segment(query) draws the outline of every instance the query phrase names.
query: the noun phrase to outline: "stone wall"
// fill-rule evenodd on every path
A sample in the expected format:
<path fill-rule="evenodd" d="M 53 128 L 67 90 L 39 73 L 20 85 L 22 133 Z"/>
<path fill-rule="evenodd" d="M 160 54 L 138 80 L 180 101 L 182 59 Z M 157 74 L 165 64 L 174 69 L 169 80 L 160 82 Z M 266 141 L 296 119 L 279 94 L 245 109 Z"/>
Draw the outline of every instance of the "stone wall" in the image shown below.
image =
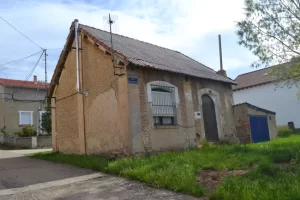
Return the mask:
<path fill-rule="evenodd" d="M 128 69 L 128 77 L 135 77 L 138 81 L 134 84 L 128 84 L 129 91 L 130 115 L 132 146 L 132 153 L 158 151 L 173 149 L 179 149 L 200 146 L 205 138 L 205 133 L 203 119 L 199 119 L 195 120 L 195 112 L 202 112 L 202 100 L 201 98 L 203 94 L 208 94 L 215 99 L 216 114 L 218 127 L 219 137 L 220 140 L 226 140 L 237 141 L 232 106 L 233 101 L 232 92 L 230 85 L 214 81 L 193 78 L 178 74 L 138 67 L 130 66 Z M 151 102 L 148 102 L 148 95 L 147 84 L 153 81 L 162 81 L 167 82 L 177 87 L 179 98 L 179 102 L 176 106 L 176 119 L 177 124 L 173 126 L 154 126 L 151 106 Z"/>

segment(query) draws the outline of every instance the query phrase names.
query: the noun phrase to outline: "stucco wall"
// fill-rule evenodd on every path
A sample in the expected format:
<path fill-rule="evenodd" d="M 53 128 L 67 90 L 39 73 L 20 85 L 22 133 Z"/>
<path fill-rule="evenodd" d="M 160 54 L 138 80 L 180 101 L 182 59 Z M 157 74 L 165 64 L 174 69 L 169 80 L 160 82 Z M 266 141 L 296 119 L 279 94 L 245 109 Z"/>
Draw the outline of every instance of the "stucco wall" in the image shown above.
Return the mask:
<path fill-rule="evenodd" d="M 46 91 L 43 89 L 21 88 L 22 87 L 4 87 L 0 86 L 2 91 L 1 93 L 7 93 L 14 94 L 14 99 L 29 100 L 40 100 L 40 102 L 33 102 L 27 103 L 9 100 L 5 100 L 4 98 L 11 99 L 11 95 L 1 95 L 0 104 L 0 110 L 1 108 L 0 117 L 0 129 L 5 125 L 6 129 L 9 133 L 14 133 L 22 130 L 22 128 L 19 124 L 19 111 L 33 111 L 33 117 L 32 115 L 33 123 L 33 129 L 38 131 L 39 127 L 39 118 L 40 120 L 39 110 L 44 110 L 44 105 L 43 101 L 44 101 L 46 95 Z"/>
<path fill-rule="evenodd" d="M 65 67 L 63 71 L 55 94 L 56 98 L 56 140 L 57 150 L 66 153 L 80 153 L 79 141 L 78 120 L 78 115 L 77 108 L 78 104 L 76 92 L 77 92 L 76 87 L 76 75 L 75 50 L 71 50 L 66 60 L 64 67 Z M 72 45 L 75 46 L 75 44 Z"/>
<path fill-rule="evenodd" d="M 267 116 L 270 140 L 271 140 L 277 137 L 277 136 L 276 115 L 274 114 L 268 113 L 248 107 L 247 104 L 240 104 L 234 106 L 234 113 L 236 124 L 237 134 L 240 139 L 241 142 L 251 142 L 251 129 L 249 115 L 258 115 Z"/>
<path fill-rule="evenodd" d="M 228 85 L 212 81 L 208 81 L 200 79 L 191 78 L 187 78 L 183 75 L 176 74 L 131 66 L 128 69 L 128 76 L 137 78 L 138 82 L 134 84 L 128 84 L 129 92 L 130 115 L 132 146 L 133 153 L 149 151 L 158 151 L 168 149 L 173 149 L 193 147 L 202 142 L 205 137 L 203 119 L 195 120 L 194 112 L 199 111 L 202 113 L 202 101 L 201 96 L 208 93 L 212 95 L 209 91 L 213 90 L 216 96 L 217 117 L 220 140 L 236 140 L 235 133 L 235 124 L 233 116 L 232 104 L 233 100 L 230 86 Z M 148 102 L 147 83 L 153 81 L 164 81 L 174 85 L 178 88 L 179 100 L 179 104 L 177 104 L 177 125 L 173 126 L 154 126 L 151 107 L 151 103 Z"/>
<path fill-rule="evenodd" d="M 130 153 L 131 144 L 130 146 L 129 123 L 127 81 L 127 76 L 125 75 L 120 77 L 114 75 L 114 69 L 111 60 L 111 56 L 105 55 L 103 51 L 96 47 L 87 39 L 83 39 L 82 65 L 83 73 L 83 89 L 88 90 L 88 95 L 84 97 L 85 132 L 86 144 L 86 152 L 89 154 L 126 154 Z"/>
<path fill-rule="evenodd" d="M 235 120 L 234 120 L 232 104 L 233 106 L 233 99 L 231 85 L 209 80 L 199 79 L 194 79 L 196 87 L 197 95 L 199 106 L 198 108 L 202 115 L 203 114 L 202 105 L 202 95 L 206 94 L 211 97 L 215 105 L 215 109 L 217 121 L 217 126 L 218 130 L 219 140 L 225 140 L 233 142 L 238 142 L 236 135 Z M 205 138 L 204 122 L 201 118 L 200 123 L 200 137 L 201 139 Z"/>
<path fill-rule="evenodd" d="M 287 125 L 290 120 L 294 122 L 296 128 L 300 128 L 300 119 L 299 115 L 300 105 L 300 100 L 297 95 L 299 89 L 295 86 L 290 88 L 286 87 L 281 88 L 276 86 L 273 82 L 269 84 L 267 84 L 251 88 L 235 91 L 233 95 L 235 104 L 247 102 L 256 106 L 270 110 L 276 112 L 276 119 L 278 125 Z"/>

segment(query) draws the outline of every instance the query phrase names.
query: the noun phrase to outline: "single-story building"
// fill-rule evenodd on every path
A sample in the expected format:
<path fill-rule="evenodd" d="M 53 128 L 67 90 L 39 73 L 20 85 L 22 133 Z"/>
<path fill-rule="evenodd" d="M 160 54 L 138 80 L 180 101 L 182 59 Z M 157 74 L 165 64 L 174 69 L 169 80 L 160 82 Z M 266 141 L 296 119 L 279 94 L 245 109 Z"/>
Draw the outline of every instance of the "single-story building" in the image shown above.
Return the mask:
<path fill-rule="evenodd" d="M 235 119 L 237 135 L 241 143 L 245 143 L 254 142 L 252 143 L 268 141 L 273 139 L 277 137 L 276 114 L 275 112 L 260 108 L 251 104 L 247 103 L 242 103 L 233 106 L 234 115 Z"/>
<path fill-rule="evenodd" d="M 71 25 L 64 49 L 61 54 L 52 79 L 49 94 L 52 98 L 52 134 L 54 151 L 68 153 L 107 154 L 129 154 L 195 147 L 203 141 L 216 142 L 222 140 L 237 140 L 232 105 L 233 105 L 232 86 L 235 82 L 226 76 L 226 71 L 217 72 L 179 52 L 113 33 L 111 46 L 111 33 L 75 22 Z"/>

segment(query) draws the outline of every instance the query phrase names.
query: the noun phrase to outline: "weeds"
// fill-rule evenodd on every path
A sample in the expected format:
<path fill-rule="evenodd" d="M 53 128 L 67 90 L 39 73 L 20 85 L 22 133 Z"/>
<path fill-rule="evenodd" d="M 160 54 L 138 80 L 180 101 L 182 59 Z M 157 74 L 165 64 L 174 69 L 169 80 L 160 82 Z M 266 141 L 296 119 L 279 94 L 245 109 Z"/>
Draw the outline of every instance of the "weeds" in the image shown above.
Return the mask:
<path fill-rule="evenodd" d="M 208 169 L 220 171 L 225 169 L 230 170 L 248 169 L 251 166 L 256 166 L 248 174 L 241 176 L 230 176 L 224 179 L 210 198 L 214 199 L 286 199 L 284 195 L 290 198 L 297 197 L 300 193 L 296 187 L 300 188 L 300 170 L 296 166 L 300 165 L 300 135 L 292 135 L 288 137 L 276 139 L 270 142 L 244 145 L 214 145 L 210 146 L 206 145 L 200 149 L 194 149 L 178 152 L 168 152 L 148 157 L 142 157 L 124 158 L 113 160 L 109 160 L 99 156 L 85 155 L 66 155 L 58 153 L 38 154 L 33 155 L 32 157 L 58 162 L 66 163 L 81 167 L 89 168 L 115 174 L 144 182 L 154 187 L 174 190 L 195 196 L 202 196 L 206 190 L 205 186 L 201 185 L 196 181 L 199 173 L 200 169 Z M 287 163 L 293 167 L 285 170 L 278 167 L 273 163 Z"/>

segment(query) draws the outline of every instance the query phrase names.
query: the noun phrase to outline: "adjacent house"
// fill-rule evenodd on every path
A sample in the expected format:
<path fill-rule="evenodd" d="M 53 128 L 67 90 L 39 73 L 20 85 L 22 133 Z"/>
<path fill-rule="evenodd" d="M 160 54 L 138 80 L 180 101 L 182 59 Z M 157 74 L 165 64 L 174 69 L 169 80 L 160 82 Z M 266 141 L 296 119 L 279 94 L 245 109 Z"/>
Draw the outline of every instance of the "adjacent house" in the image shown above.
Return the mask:
<path fill-rule="evenodd" d="M 279 87 L 281 84 L 272 77 L 267 75 L 270 68 L 264 68 L 255 71 L 239 75 L 235 80 L 237 83 L 237 85 L 233 87 L 233 91 L 234 103 L 238 104 L 246 102 L 262 108 L 276 112 L 276 119 L 277 125 L 288 125 L 288 122 L 294 122 L 295 127 L 299 128 L 300 126 L 299 109 L 300 111 L 300 100 L 297 95 L 300 89 L 296 86 L 288 87 L 287 86 Z"/>
<path fill-rule="evenodd" d="M 64 49 L 61 54 L 52 79 L 49 94 L 52 98 L 52 128 L 53 150 L 67 153 L 108 154 L 129 154 L 195 147 L 205 140 L 212 142 L 223 140 L 236 140 L 235 125 L 233 114 L 233 106 L 232 85 L 236 83 L 227 77 L 223 70 L 217 72 L 179 52 L 113 33 L 111 48 L 111 33 L 81 24 L 75 21 L 71 25 Z"/>
<path fill-rule="evenodd" d="M 45 83 L 38 82 L 35 75 L 33 81 L 26 81 L 0 78 L 0 128 L 4 130 L 9 133 L 13 133 L 21 131 L 23 127 L 27 125 L 31 125 L 38 133 L 43 134 L 40 128 L 40 123 L 41 115 L 44 111 L 44 102 L 46 95 L 46 88 Z"/>

